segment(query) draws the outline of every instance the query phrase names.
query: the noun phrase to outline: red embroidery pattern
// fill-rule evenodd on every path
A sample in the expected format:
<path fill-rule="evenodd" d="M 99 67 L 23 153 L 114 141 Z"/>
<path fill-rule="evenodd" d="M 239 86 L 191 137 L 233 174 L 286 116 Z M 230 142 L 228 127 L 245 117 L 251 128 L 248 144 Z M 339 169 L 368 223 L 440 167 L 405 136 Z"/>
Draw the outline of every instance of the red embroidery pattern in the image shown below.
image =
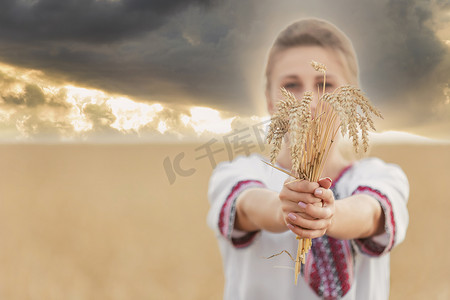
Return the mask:
<path fill-rule="evenodd" d="M 313 240 L 313 245 L 312 249 L 313 255 L 309 255 L 305 267 L 304 279 L 317 294 L 325 299 L 336 299 L 345 295 L 350 289 L 353 279 L 353 257 L 350 242 L 346 240 L 339 240 L 326 236 L 324 236 Z"/>
<path fill-rule="evenodd" d="M 357 239 L 355 242 L 360 250 L 368 255 L 373 256 L 379 256 L 386 253 L 390 251 L 394 245 L 395 239 L 396 228 L 395 221 L 393 213 L 392 205 L 389 199 L 383 194 L 379 191 L 366 186 L 359 186 L 353 194 L 363 193 L 371 196 L 378 200 L 383 210 L 385 217 L 385 229 L 389 237 L 389 241 L 387 246 L 381 245 L 376 242 L 371 238 Z"/>
<path fill-rule="evenodd" d="M 242 248 L 250 245 L 252 241 L 255 236 L 256 232 L 249 233 L 242 237 L 238 238 L 232 238 L 231 234 L 234 227 L 235 212 L 235 208 L 236 200 L 240 193 L 249 188 L 256 187 L 266 187 L 261 181 L 253 180 L 246 180 L 244 181 L 240 181 L 234 185 L 228 196 L 221 209 L 219 220 L 219 228 L 222 235 L 226 238 L 232 241 L 233 245 L 238 248 Z"/>

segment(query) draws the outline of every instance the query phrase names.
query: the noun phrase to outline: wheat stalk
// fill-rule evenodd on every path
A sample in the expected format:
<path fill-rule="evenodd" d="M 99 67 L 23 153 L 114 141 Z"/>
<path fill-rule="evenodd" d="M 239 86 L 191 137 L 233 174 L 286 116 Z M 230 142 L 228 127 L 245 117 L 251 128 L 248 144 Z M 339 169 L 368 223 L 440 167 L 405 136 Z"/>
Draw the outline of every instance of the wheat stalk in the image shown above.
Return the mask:
<path fill-rule="evenodd" d="M 277 109 L 272 117 L 267 138 L 268 143 L 273 145 L 270 156 L 271 166 L 288 174 L 298 179 L 305 179 L 311 182 L 317 182 L 322 174 L 329 153 L 339 129 L 343 135 L 348 135 L 352 141 L 355 152 L 361 151 L 366 152 L 368 148 L 368 128 L 375 130 L 372 115 L 382 118 L 381 113 L 373 106 L 360 89 L 348 85 L 339 87 L 331 93 L 325 93 L 326 77 L 326 66 L 313 60 L 311 64 L 314 69 L 324 75 L 322 94 L 318 91 L 317 95 L 318 103 L 314 117 L 310 109 L 310 104 L 314 96 L 312 92 L 305 92 L 301 100 L 296 99 L 294 95 L 285 89 L 281 89 L 282 98 L 277 104 Z M 283 137 L 289 133 L 290 141 L 289 149 L 291 153 L 292 167 L 290 173 L 275 166 L 276 158 L 281 148 Z M 306 256 L 312 245 L 311 239 L 303 239 L 297 236 L 299 241 L 295 263 L 295 283 L 296 285 L 302 262 L 305 263 Z M 280 254 L 287 251 L 283 250 Z"/>

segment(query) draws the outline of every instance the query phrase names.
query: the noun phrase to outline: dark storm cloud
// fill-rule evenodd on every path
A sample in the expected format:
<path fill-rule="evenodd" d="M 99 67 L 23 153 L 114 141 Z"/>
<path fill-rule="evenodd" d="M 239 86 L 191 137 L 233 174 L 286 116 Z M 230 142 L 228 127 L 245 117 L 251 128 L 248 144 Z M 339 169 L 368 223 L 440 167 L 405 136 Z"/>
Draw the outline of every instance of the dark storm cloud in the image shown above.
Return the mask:
<path fill-rule="evenodd" d="M 383 52 L 375 52 L 371 51 L 370 54 L 376 60 L 378 67 L 372 71 L 371 80 L 379 83 L 383 88 L 384 96 L 398 92 L 402 93 L 406 90 L 413 88 L 425 79 L 432 73 L 440 69 L 440 63 L 447 63 L 445 59 L 448 54 L 448 47 L 435 35 L 434 10 L 442 9 L 439 4 L 432 5 L 430 1 L 426 0 L 390 0 L 384 8 L 384 12 L 387 17 L 385 26 L 381 32 L 375 37 L 382 46 Z M 449 78 L 441 78 L 440 85 Z"/>
<path fill-rule="evenodd" d="M 160 26 L 168 16 L 190 5 L 195 4 L 206 6 L 210 5 L 215 0 L 173 0 L 169 1 L 141 0 L 67 0 L 63 1 L 59 0 L 2 0 L 0 4 L 0 35 L 4 38 L 29 41 L 68 40 L 85 41 L 91 43 L 113 42 L 145 33 Z"/>
<path fill-rule="evenodd" d="M 236 107 L 246 95 L 242 93 L 244 85 L 236 59 L 240 41 L 246 37 L 239 33 L 238 21 L 245 16 L 233 12 L 238 3 L 221 5 L 219 1 L 124 1 L 120 2 L 100 1 L 54 1 L 54 6 L 48 1 L 35 1 L 35 5 L 23 4 L 9 4 L 15 6 L 2 21 L 4 26 L 0 26 L 0 61 L 19 66 L 42 70 L 57 80 L 128 95 L 141 100 L 177 103 L 181 102 L 199 105 L 210 105 L 224 108 Z M 155 25 L 151 15 L 162 14 L 165 19 L 164 24 Z M 111 10 L 118 15 L 110 20 Z M 108 8 L 103 12 L 102 7 Z M 238 6 L 245 7 L 245 3 Z"/>
<path fill-rule="evenodd" d="M 382 107 L 389 120 L 386 125 L 404 129 L 442 120 L 448 124 L 443 127 L 443 131 L 449 131 L 448 122 L 450 115 L 436 111 L 436 107 L 440 107 L 446 100 L 444 89 L 450 77 L 450 49 L 443 39 L 437 35 L 437 31 L 443 26 L 448 28 L 450 21 L 445 19 L 445 12 L 449 10 L 449 5 L 447 1 L 407 0 L 391 0 L 381 7 L 380 16 L 386 16 L 381 25 L 374 26 L 379 30 L 375 31 L 368 26 L 369 38 L 360 41 L 366 44 L 366 52 L 361 56 L 362 76 L 362 82 L 368 92 Z"/>

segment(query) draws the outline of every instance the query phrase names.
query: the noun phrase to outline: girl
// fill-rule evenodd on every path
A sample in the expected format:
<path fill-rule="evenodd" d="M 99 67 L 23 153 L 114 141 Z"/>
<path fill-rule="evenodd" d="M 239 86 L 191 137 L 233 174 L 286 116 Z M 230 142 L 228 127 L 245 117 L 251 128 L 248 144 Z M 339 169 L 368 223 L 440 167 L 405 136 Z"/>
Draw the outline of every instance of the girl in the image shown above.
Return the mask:
<path fill-rule="evenodd" d="M 226 278 L 224 299 L 389 299 L 389 252 L 404 239 L 408 223 L 407 203 L 409 188 L 406 176 L 398 166 L 386 163 L 376 158 L 368 158 L 353 162 L 347 161 L 335 145 L 330 151 L 320 182 L 297 181 L 261 162 L 262 157 L 255 154 L 219 164 L 211 176 L 208 195 L 211 206 L 208 216 L 208 224 L 217 234 L 224 264 Z M 312 68 L 309 61 L 314 60 L 327 66 L 327 80 L 326 91 L 331 92 L 337 87 L 347 84 L 358 85 L 358 69 L 356 55 L 349 39 L 333 25 L 321 20 L 309 19 L 294 23 L 280 33 L 270 51 L 266 71 L 266 88 L 267 108 L 270 114 L 274 113 L 277 99 L 281 99 L 280 87 L 284 87 L 300 99 L 305 91 L 317 91 L 317 86 L 323 85 L 323 75 Z M 313 244 L 302 270 L 303 279 L 296 286 L 293 281 L 292 262 L 288 256 L 281 255 L 270 259 L 263 258 L 284 250 L 295 254 L 297 246 L 296 236 L 313 239 Z M 277 159 L 277 166 L 287 170 L 291 170 L 291 159 L 288 147 L 285 142 Z M 314 115 L 317 99 L 310 104 Z M 313 205 L 321 201 L 324 207 Z"/>

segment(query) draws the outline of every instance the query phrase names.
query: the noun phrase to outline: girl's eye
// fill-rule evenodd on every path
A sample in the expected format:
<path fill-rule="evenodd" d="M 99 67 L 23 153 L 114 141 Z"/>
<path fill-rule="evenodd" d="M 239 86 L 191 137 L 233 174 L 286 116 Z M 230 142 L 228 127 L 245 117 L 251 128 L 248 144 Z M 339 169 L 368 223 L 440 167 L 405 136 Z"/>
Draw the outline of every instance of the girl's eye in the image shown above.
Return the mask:
<path fill-rule="evenodd" d="M 293 82 L 285 84 L 282 86 L 287 90 L 292 90 L 300 87 L 301 86 L 297 83 Z"/>
<path fill-rule="evenodd" d="M 334 87 L 334 84 L 327 82 L 325 83 L 325 87 L 326 89 L 330 88 L 330 89 Z M 318 84 L 319 87 L 323 87 L 323 82 L 321 82 L 319 83 Z"/>
<path fill-rule="evenodd" d="M 334 84 L 329 82 L 325 82 L 325 90 L 329 92 L 333 90 L 335 86 L 334 85 Z M 320 82 L 317 84 L 321 90 L 323 87 L 323 82 Z"/>

